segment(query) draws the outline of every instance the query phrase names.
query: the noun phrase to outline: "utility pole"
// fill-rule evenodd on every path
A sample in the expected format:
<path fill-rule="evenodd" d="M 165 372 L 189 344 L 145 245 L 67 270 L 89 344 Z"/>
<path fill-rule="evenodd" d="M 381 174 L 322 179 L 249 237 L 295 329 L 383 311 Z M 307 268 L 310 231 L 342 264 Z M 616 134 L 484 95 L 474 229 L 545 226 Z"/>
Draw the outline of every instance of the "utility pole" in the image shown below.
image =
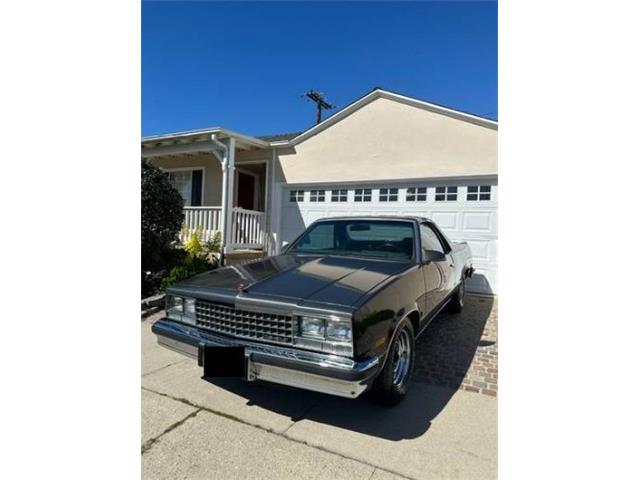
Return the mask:
<path fill-rule="evenodd" d="M 316 123 L 319 124 L 322 120 L 322 109 L 327 110 L 335 108 L 335 106 L 327 102 L 324 97 L 324 93 L 313 91 L 315 90 L 310 90 L 304 94 L 307 98 L 315 103 L 317 108 L 316 115 Z"/>

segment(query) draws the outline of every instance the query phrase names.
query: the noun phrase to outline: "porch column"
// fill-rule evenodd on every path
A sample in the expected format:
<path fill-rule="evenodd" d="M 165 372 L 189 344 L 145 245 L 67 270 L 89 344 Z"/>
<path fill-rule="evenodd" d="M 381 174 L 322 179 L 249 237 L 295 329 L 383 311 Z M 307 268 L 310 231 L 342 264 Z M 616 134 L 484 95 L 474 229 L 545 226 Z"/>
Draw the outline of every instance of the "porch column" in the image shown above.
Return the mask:
<path fill-rule="evenodd" d="M 233 229 L 232 224 L 233 220 L 232 215 L 234 185 L 235 169 L 235 139 L 230 137 L 221 141 L 217 139 L 215 134 L 211 134 L 212 148 L 212 152 L 221 165 L 222 175 L 221 210 L 221 217 L 220 221 L 221 231 L 221 261 L 224 266 L 224 258 L 225 254 L 232 250 L 233 237 L 232 236 Z"/>
<path fill-rule="evenodd" d="M 227 163 L 227 172 L 225 176 L 223 173 L 223 183 L 226 179 L 226 190 L 222 190 L 226 197 L 226 201 L 223 201 L 222 209 L 226 211 L 224 217 L 226 222 L 224 230 L 226 238 L 224 245 L 224 254 L 228 253 L 233 250 L 233 216 L 232 211 L 234 203 L 235 159 L 235 138 L 229 137 L 224 142 L 227 147 L 228 158 Z"/>

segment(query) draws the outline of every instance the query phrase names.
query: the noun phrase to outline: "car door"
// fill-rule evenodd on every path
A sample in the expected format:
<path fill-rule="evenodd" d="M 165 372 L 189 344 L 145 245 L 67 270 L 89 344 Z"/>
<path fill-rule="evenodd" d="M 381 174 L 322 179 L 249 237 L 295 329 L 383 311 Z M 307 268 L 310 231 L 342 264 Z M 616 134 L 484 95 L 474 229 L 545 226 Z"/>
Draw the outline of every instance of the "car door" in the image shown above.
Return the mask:
<path fill-rule="evenodd" d="M 448 291 L 447 287 L 450 282 L 452 273 L 452 266 L 451 257 L 444 246 L 431 223 L 425 222 L 420 224 L 420 228 L 422 247 L 423 251 L 430 250 L 442 253 L 443 257 L 442 261 L 437 261 L 423 262 L 422 266 L 425 283 L 427 287 L 427 297 L 426 301 L 428 313 L 431 313 L 446 298 Z"/>

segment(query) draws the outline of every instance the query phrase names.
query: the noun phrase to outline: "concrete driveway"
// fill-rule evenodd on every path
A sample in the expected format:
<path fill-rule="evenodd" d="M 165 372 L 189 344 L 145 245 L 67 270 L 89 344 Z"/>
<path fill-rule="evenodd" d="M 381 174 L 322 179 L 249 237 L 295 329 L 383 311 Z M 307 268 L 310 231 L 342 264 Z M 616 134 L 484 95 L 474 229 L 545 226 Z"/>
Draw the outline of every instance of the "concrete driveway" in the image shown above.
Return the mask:
<path fill-rule="evenodd" d="M 349 400 L 264 383 L 223 380 L 212 382 L 201 379 L 201 370 L 195 362 L 158 346 L 150 328 L 155 318 L 142 322 L 142 472 L 144 478 L 235 478 L 285 479 L 289 478 L 348 479 L 442 478 L 481 479 L 497 477 L 497 399 L 491 396 L 416 382 L 404 402 L 393 408 L 379 407 L 365 398 Z"/>

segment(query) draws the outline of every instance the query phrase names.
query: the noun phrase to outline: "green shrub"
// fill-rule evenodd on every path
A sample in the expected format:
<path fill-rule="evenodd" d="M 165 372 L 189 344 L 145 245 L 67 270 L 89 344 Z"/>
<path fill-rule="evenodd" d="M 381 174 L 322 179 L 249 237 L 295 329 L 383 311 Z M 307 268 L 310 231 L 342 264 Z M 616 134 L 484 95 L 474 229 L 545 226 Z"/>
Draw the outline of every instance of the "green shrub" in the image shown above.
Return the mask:
<path fill-rule="evenodd" d="M 199 236 L 197 233 L 193 233 L 188 240 L 185 245 L 185 250 L 191 255 L 195 257 L 202 253 L 202 246 L 199 240 Z"/>
<path fill-rule="evenodd" d="M 172 268 L 171 269 L 166 277 L 164 277 L 160 286 L 161 290 L 165 290 L 175 283 L 189 278 L 193 276 L 213 269 L 216 265 L 199 256 L 196 256 L 188 254 L 185 258 L 183 263 Z"/>
<path fill-rule="evenodd" d="M 205 242 L 203 246 L 203 250 L 206 255 L 212 255 L 216 256 L 220 253 L 221 249 L 221 231 L 217 230 L 213 237 Z"/>
<path fill-rule="evenodd" d="M 167 253 L 171 243 L 175 241 L 182 225 L 183 219 L 183 201 L 178 191 L 172 187 L 164 173 L 157 167 L 142 159 L 141 182 L 141 237 L 142 271 L 155 271 L 165 268 L 164 257 Z"/>

